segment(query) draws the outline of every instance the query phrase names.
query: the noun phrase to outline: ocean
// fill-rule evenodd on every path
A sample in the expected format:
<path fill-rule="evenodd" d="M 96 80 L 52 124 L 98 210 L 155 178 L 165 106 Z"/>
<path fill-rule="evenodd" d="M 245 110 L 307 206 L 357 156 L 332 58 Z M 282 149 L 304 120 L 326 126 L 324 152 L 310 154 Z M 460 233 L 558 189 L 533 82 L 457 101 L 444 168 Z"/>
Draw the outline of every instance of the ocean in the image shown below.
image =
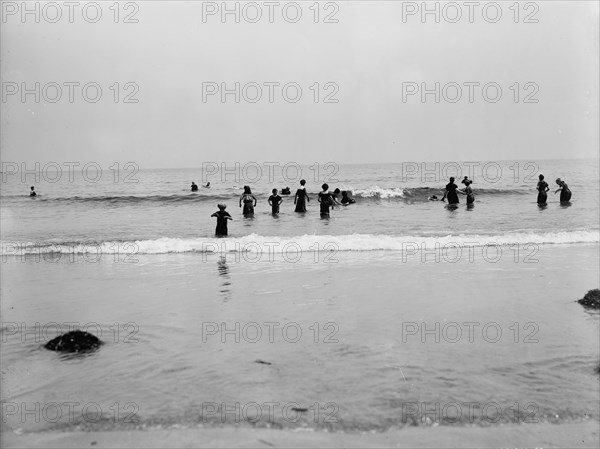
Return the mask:
<path fill-rule="evenodd" d="M 139 169 L 135 163 L 78 165 L 71 173 L 66 165 L 44 164 L 23 175 L 18 166 L 6 166 L 1 183 L 2 296 L 2 427 L 19 431 L 72 428 L 101 429 L 213 426 L 268 426 L 325 431 L 379 431 L 410 425 L 486 425 L 599 419 L 599 313 L 584 309 L 574 301 L 599 285 L 599 160 L 538 160 L 338 165 L 334 163 L 312 165 L 255 163 L 227 166 L 211 162 L 201 169 Z M 59 355 L 44 349 L 43 343 L 72 328 L 84 328 L 105 342 L 96 352 L 78 356 Z M 449 176 L 472 178 L 476 204 L 468 208 L 463 195 L 457 208 L 428 198 L 442 195 Z M 351 192 L 356 203 L 334 208 L 327 219 L 320 217 L 316 197 L 322 183 Z M 226 203 L 231 217 L 228 238 L 214 238 L 216 203 Z M 244 185 L 250 185 L 258 201 L 253 217 L 244 218 L 238 203 Z M 310 197 L 306 214 L 294 213 L 293 194 L 303 178 Z M 291 188 L 275 217 L 267 203 L 272 188 Z M 541 172 L 550 186 L 547 206 L 537 205 L 535 185 Z M 570 204 L 560 204 L 555 178 L 564 179 L 573 193 Z M 39 196 L 30 199 L 29 188 L 34 185 Z M 201 186 L 198 192 L 190 192 L 191 181 Z"/>

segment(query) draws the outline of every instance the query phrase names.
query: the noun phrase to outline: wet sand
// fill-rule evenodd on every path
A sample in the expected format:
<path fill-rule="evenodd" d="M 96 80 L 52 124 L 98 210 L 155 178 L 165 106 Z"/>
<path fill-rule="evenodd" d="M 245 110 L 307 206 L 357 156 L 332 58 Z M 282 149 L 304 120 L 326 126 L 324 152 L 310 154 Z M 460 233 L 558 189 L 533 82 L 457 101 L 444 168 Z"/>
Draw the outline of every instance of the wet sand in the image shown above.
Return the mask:
<path fill-rule="evenodd" d="M 6 433 L 2 435 L 2 448 L 36 448 L 49 447 L 82 448 L 88 447 L 101 448 L 174 448 L 183 447 L 206 448 L 298 448 L 350 447 L 443 448 L 485 447 L 542 447 L 573 448 L 597 448 L 599 444 L 600 422 L 591 420 L 586 422 L 562 424 L 513 425 L 490 427 L 436 427 L 430 428 L 416 427 L 379 433 L 332 433 L 265 429 L 229 428 L 179 429 L 175 428 L 143 431 L 115 431 L 49 433 L 45 432 L 22 435 Z"/>
<path fill-rule="evenodd" d="M 406 260 L 385 252 L 357 254 L 338 253 L 339 262 L 328 264 L 310 262 L 293 264 L 249 263 L 230 257 L 227 268 L 214 257 L 204 263 L 200 255 L 145 256 L 136 264 L 31 263 L 14 260 L 3 266 L 3 320 L 7 322 L 100 322 L 108 332 L 111 324 L 133 321 L 139 324 L 138 341 L 131 345 L 107 332 L 103 348 L 87 358 L 66 360 L 40 348 L 35 336 L 7 335 L 3 346 L 2 401 L 28 405 L 58 402 L 97 403 L 110 416 L 113 404 L 138 403 L 140 423 L 135 427 L 107 420 L 81 427 L 81 419 L 57 424 L 9 415 L 2 431 L 2 447 L 93 447 L 152 447 L 598 447 L 598 314 L 585 310 L 575 301 L 597 285 L 598 245 L 547 245 L 536 254 L 537 263 L 524 263 L 525 252 L 515 262 L 513 250 L 496 262 L 460 260 L 423 263 L 416 255 Z M 202 406 L 207 401 L 235 403 L 297 402 L 305 406 L 334 400 L 340 407 L 333 426 L 317 421 L 307 428 L 280 419 L 272 426 L 233 425 L 217 420 L 200 427 Z M 403 402 L 438 403 L 462 402 L 499 403 L 511 413 L 493 426 L 481 419 L 452 425 L 420 423 L 416 428 L 404 420 Z M 295 344 L 278 337 L 273 342 L 222 341 L 217 334 L 203 341 L 201 322 L 299 322 L 307 334 Z M 498 322 L 505 334 L 496 344 L 477 335 L 472 344 L 466 336 L 455 342 L 402 334 L 402 323 L 444 323 L 465 321 Z M 314 321 L 338 323 L 337 343 L 315 342 L 310 327 Z M 530 414 L 513 416 L 514 404 L 536 403 L 535 424 L 524 421 Z M 519 339 L 516 343 L 513 322 L 519 322 Z M 257 359 L 266 360 L 273 365 L 256 364 Z M 39 282 L 29 276 L 34 268 Z M 537 324 L 533 332 L 525 323 Z"/>

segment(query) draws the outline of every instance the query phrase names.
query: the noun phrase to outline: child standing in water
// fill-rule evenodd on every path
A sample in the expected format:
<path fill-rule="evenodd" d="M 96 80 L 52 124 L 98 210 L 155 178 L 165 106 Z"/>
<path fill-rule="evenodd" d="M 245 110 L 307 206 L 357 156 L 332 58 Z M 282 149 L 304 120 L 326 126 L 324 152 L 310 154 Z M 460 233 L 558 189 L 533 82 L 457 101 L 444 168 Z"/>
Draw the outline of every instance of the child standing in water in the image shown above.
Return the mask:
<path fill-rule="evenodd" d="M 278 191 L 277 189 L 273 189 L 272 191 L 272 195 L 269 197 L 268 202 L 270 206 L 271 204 L 272 210 L 272 214 L 278 214 L 279 212 L 279 207 L 282 202 L 282 198 L 278 195 Z"/>
<path fill-rule="evenodd" d="M 211 215 L 211 217 L 217 217 L 217 224 L 215 232 L 216 237 L 228 236 L 227 220 L 232 220 L 230 214 L 225 211 L 226 205 L 220 202 L 218 205 L 219 210 Z"/>

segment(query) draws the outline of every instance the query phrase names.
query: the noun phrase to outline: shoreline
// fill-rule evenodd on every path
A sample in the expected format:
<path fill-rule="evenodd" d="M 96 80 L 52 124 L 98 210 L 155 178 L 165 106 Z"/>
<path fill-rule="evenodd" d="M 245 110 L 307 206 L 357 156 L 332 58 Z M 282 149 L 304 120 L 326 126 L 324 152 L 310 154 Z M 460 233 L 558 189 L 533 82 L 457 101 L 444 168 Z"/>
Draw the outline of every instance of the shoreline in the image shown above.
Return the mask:
<path fill-rule="evenodd" d="M 174 448 L 178 447 L 221 448 L 241 447 L 245 448 L 292 447 L 320 448 L 325 447 L 398 447 L 402 448 L 417 447 L 431 448 L 436 447 L 546 447 L 595 448 L 600 444 L 600 421 L 590 421 L 561 424 L 514 424 L 489 427 L 454 427 L 448 426 L 426 427 L 413 427 L 377 433 L 353 433 L 241 428 L 200 428 L 188 429 L 174 428 L 155 430 L 69 432 L 39 432 L 20 435 L 4 431 L 0 440 L 4 448 L 72 447 L 117 448 L 123 447 L 140 448 Z"/>

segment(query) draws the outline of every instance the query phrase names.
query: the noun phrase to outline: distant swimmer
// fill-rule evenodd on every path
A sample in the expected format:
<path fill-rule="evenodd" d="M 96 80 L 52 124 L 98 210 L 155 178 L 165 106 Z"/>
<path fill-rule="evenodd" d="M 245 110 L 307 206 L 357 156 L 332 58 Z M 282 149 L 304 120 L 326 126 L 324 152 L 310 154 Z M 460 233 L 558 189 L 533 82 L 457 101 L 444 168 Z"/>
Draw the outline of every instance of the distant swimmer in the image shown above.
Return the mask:
<path fill-rule="evenodd" d="M 296 205 L 295 212 L 306 212 L 306 203 L 310 201 L 305 187 L 306 182 L 303 178 L 300 182 L 301 188 L 297 189 L 294 200 L 294 204 Z"/>
<path fill-rule="evenodd" d="M 198 191 L 198 186 L 194 183 L 196 182 L 192 182 L 191 187 L 191 191 L 193 192 Z"/>
<path fill-rule="evenodd" d="M 284 195 L 290 195 L 291 193 L 291 191 L 289 187 L 286 187 L 282 189 L 281 194 Z"/>
<path fill-rule="evenodd" d="M 354 204 L 355 202 L 355 200 L 349 197 L 347 191 L 342 191 L 342 197 L 341 202 L 343 205 Z"/>
<path fill-rule="evenodd" d="M 330 215 L 330 207 L 332 207 L 334 203 L 333 197 L 329 191 L 329 187 L 326 183 L 322 185 L 322 192 L 319 193 L 318 200 L 320 204 L 320 214 L 322 218 L 328 218 Z"/>
<path fill-rule="evenodd" d="M 34 197 L 38 195 L 37 194 L 34 189 L 34 186 L 31 186 L 30 194 L 29 195 L 30 197 Z"/>
<path fill-rule="evenodd" d="M 443 202 L 447 197 L 448 201 L 448 204 L 459 204 L 458 193 L 457 195 L 458 186 L 454 183 L 455 179 L 454 177 L 450 177 L 449 181 L 450 181 L 446 186 L 445 190 L 446 190 L 444 195 L 442 199 Z"/>
<path fill-rule="evenodd" d="M 229 213 L 225 211 L 226 205 L 220 202 L 218 205 L 219 210 L 211 215 L 211 217 L 217 217 L 217 224 L 215 232 L 215 236 L 220 237 L 229 235 L 228 234 L 227 220 L 233 220 Z"/>
<path fill-rule="evenodd" d="M 243 211 L 243 215 L 247 216 L 248 215 L 254 215 L 254 208 L 257 203 L 256 197 L 253 195 L 249 186 L 244 186 L 244 192 L 241 196 L 239 202 L 239 206 L 242 207 L 242 201 L 244 204 Z"/>
<path fill-rule="evenodd" d="M 569 202 L 571 198 L 572 194 L 566 183 L 559 178 L 556 178 L 556 184 L 560 187 L 554 192 L 555 194 L 559 191 L 561 192 L 560 197 L 560 202 L 562 203 Z"/>
<path fill-rule="evenodd" d="M 278 195 L 278 190 L 274 188 L 272 191 L 272 195 L 268 198 L 268 202 L 269 204 L 272 208 L 272 214 L 278 214 L 279 212 L 280 207 L 279 207 L 283 200 L 282 200 L 281 196 Z"/>
<path fill-rule="evenodd" d="M 545 204 L 547 201 L 547 193 L 550 189 L 548 184 L 544 181 L 544 175 L 540 174 L 539 177 L 539 181 L 536 188 L 537 188 L 538 192 L 537 203 L 540 204 Z"/>
<path fill-rule="evenodd" d="M 427 199 L 430 201 L 437 201 L 439 200 L 437 196 L 435 195 L 433 195 Z"/>
<path fill-rule="evenodd" d="M 210 182 L 206 182 L 208 183 L 204 186 L 202 187 L 206 188 L 210 188 Z"/>

